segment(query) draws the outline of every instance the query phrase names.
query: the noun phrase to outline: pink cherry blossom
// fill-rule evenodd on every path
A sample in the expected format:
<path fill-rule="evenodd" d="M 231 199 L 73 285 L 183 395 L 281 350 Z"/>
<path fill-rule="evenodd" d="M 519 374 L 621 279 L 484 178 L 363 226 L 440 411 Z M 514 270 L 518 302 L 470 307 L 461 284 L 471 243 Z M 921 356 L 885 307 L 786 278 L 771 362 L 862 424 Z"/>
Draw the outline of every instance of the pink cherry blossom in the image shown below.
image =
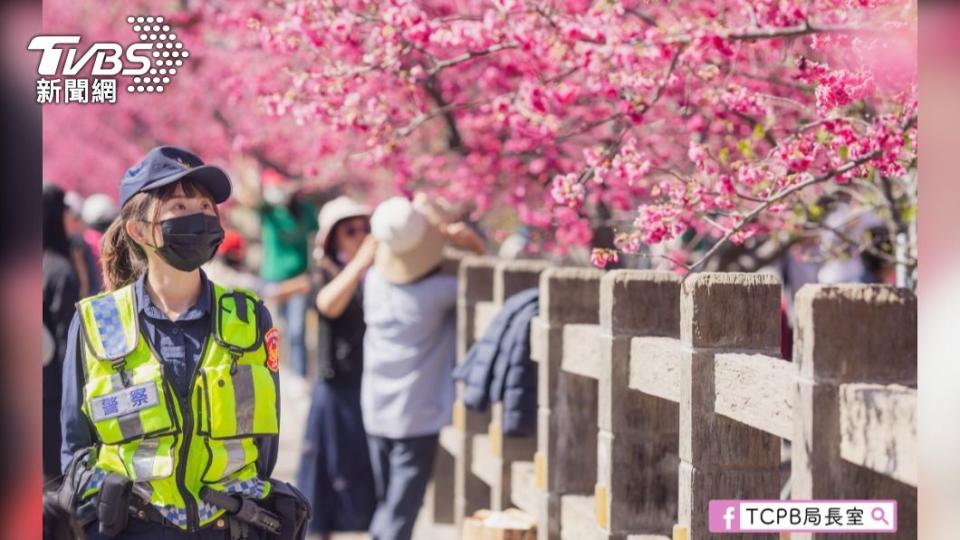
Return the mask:
<path fill-rule="evenodd" d="M 114 192 L 122 172 L 153 144 L 174 143 L 189 147 L 210 161 L 228 166 L 239 153 L 282 168 L 290 176 L 308 176 L 318 187 L 340 182 L 346 176 L 369 179 L 371 198 L 423 190 L 450 198 L 490 226 L 529 227 L 532 250 L 558 252 L 590 245 L 605 214 L 615 213 L 627 241 L 600 248 L 636 252 L 651 244 L 671 241 L 672 260 L 695 261 L 679 242 L 686 231 L 731 243 L 806 232 L 806 208 L 836 187 L 862 192 L 855 203 L 884 216 L 901 215 L 916 193 L 917 140 L 916 9 L 909 0 L 750 1 L 614 2 L 516 0 L 263 2 L 235 0 L 228 2 L 195 2 L 180 10 L 168 3 L 147 3 L 175 25 L 192 57 L 162 95 L 121 94 L 115 106 L 45 106 L 45 175 L 75 190 Z M 120 7 L 92 8 L 92 0 L 50 0 L 45 25 L 59 33 L 81 32 L 86 40 L 134 41 Z M 889 188 L 894 204 L 875 195 Z"/>
<path fill-rule="evenodd" d="M 558 176 L 553 180 L 553 187 L 551 191 L 551 195 L 556 203 L 567 206 L 571 208 L 579 208 L 582 204 L 585 198 L 586 190 L 583 184 L 578 181 L 578 177 L 574 172 L 569 174 Z"/>
<path fill-rule="evenodd" d="M 601 248 L 593 248 L 591 255 L 591 264 L 598 268 L 606 268 L 609 264 L 619 262 L 619 254 L 616 250 Z"/>

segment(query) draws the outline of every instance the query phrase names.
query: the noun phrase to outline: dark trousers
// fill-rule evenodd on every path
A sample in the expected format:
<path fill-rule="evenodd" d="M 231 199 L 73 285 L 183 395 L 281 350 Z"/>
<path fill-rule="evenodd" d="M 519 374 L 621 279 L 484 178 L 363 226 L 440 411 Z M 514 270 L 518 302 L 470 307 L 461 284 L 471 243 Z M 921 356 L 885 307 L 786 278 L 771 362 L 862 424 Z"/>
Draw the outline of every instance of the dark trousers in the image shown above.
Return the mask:
<path fill-rule="evenodd" d="M 427 484 L 431 476 L 438 445 L 438 434 L 400 439 L 391 439 L 369 435 L 368 440 L 378 505 L 369 529 L 373 540 L 410 540 L 418 513 L 422 505 Z"/>
<path fill-rule="evenodd" d="M 334 383 L 323 380 L 316 383 L 310 410 L 308 416 L 296 484 L 311 503 L 313 512 L 308 531 L 313 534 L 337 531 L 363 531 L 368 529 L 376 506 L 375 492 L 366 433 L 363 427 L 360 400 L 360 382 L 358 377 L 355 383 Z"/>

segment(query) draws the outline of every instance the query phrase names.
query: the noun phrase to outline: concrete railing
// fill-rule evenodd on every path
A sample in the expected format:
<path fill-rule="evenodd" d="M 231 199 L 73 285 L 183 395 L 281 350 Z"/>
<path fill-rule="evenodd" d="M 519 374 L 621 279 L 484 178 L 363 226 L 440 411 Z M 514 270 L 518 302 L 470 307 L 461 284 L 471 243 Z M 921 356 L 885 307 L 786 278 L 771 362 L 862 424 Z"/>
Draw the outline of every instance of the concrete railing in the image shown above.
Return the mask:
<path fill-rule="evenodd" d="M 778 499 L 788 479 L 792 499 L 885 498 L 899 501 L 899 532 L 904 538 L 916 535 L 916 297 L 910 292 L 883 286 L 806 286 L 796 297 L 795 362 L 780 359 L 780 287 L 775 278 L 761 274 L 703 273 L 684 280 L 670 273 L 622 270 L 607 272 L 582 268 L 549 268 L 541 263 L 469 258 L 460 263 L 459 341 L 460 359 L 509 295 L 539 282 L 540 314 L 531 325 L 531 358 L 538 363 L 538 426 L 536 440 L 503 438 L 497 405 L 486 415 L 455 406 L 454 423 L 441 437 L 448 462 L 440 458 L 431 501 L 436 515 L 444 515 L 444 501 L 450 502 L 456 523 L 476 509 L 516 506 L 538 517 L 540 538 L 707 538 L 707 512 L 710 499 Z"/>

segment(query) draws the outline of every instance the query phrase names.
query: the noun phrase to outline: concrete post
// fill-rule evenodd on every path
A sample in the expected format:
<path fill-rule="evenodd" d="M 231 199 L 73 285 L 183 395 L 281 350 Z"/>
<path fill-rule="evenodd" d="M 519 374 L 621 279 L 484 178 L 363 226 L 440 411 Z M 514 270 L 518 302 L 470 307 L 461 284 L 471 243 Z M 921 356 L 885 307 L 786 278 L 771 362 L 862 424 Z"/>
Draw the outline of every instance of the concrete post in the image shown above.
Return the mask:
<path fill-rule="evenodd" d="M 797 294 L 795 358 L 799 365 L 800 376 L 797 392 L 797 411 L 792 449 L 792 498 L 797 499 L 896 499 L 898 503 L 898 538 L 915 538 L 917 534 L 916 507 L 917 491 L 911 486 L 843 460 L 840 453 L 843 430 L 869 429 L 865 426 L 840 425 L 839 385 L 846 383 L 900 384 L 915 388 L 917 379 L 917 298 L 908 290 L 876 285 L 807 285 Z M 811 538 L 811 534 L 795 534 L 793 538 Z"/>
<path fill-rule="evenodd" d="M 604 275 L 600 288 L 600 323 L 603 355 L 598 391 L 598 466 L 594 500 L 596 521 L 607 538 L 624 538 L 632 532 L 669 534 L 676 519 L 677 506 L 678 428 L 678 407 L 675 403 L 628 388 L 632 337 L 639 336 L 679 338 L 680 282 L 676 274 L 666 272 L 617 270 Z"/>
<path fill-rule="evenodd" d="M 564 373 L 562 369 L 562 343 L 563 325 L 576 323 L 597 324 L 599 312 L 599 286 L 603 271 L 587 268 L 552 268 L 542 273 L 540 279 L 540 320 L 547 326 L 539 336 L 547 342 L 541 345 L 543 353 L 538 370 L 538 434 L 535 461 L 536 477 L 540 494 L 538 538 L 542 540 L 560 539 L 561 495 L 567 493 L 588 493 L 594 490 L 596 465 L 596 437 L 587 434 L 597 433 L 597 385 L 595 380 Z"/>
<path fill-rule="evenodd" d="M 451 524 L 455 522 L 453 505 L 455 489 L 454 476 L 455 461 L 453 455 L 445 448 L 441 446 L 438 450 L 433 473 L 425 498 L 426 517 L 431 521 L 437 523 L 447 523 Z M 465 256 L 463 252 L 447 250 L 444 255 L 441 272 L 447 275 L 459 276 L 459 267 Z"/>
<path fill-rule="evenodd" d="M 678 520 L 680 529 L 686 528 L 689 539 L 708 539 L 708 502 L 713 499 L 779 499 L 780 476 L 779 471 L 781 442 L 779 438 L 714 413 L 714 354 L 721 352 L 748 352 L 778 356 L 780 336 L 780 285 L 774 277 L 761 274 L 721 273 L 704 273 L 690 276 L 682 286 L 680 318 L 681 341 L 685 351 L 681 368 L 680 411 Z"/>
<path fill-rule="evenodd" d="M 503 510 L 511 507 L 512 463 L 516 461 L 532 461 L 536 448 L 535 432 L 527 437 L 505 437 L 503 432 L 502 407 L 500 403 L 493 403 L 491 410 L 491 420 L 488 430 L 488 438 L 495 467 L 498 473 L 491 488 L 491 510 Z M 508 298 L 521 291 L 539 286 L 540 274 L 552 265 L 548 261 L 532 260 L 512 260 L 499 262 L 495 268 L 493 298 L 494 302 L 502 306 Z"/>
<path fill-rule="evenodd" d="M 462 530 L 462 523 L 465 516 L 471 515 L 477 510 L 489 507 L 489 487 L 472 473 L 471 466 L 473 459 L 473 436 L 485 432 L 489 423 L 489 412 L 482 413 L 468 409 L 462 403 L 462 383 L 457 383 L 457 399 L 454 404 L 453 424 L 456 453 L 454 463 L 454 513 L 458 530 Z M 484 257 L 467 257 L 461 263 L 459 269 L 459 288 L 457 308 L 457 362 L 463 361 L 467 351 L 476 339 L 474 332 L 475 307 L 478 302 L 491 301 L 493 297 L 494 269 L 497 263 L 496 259 Z"/>

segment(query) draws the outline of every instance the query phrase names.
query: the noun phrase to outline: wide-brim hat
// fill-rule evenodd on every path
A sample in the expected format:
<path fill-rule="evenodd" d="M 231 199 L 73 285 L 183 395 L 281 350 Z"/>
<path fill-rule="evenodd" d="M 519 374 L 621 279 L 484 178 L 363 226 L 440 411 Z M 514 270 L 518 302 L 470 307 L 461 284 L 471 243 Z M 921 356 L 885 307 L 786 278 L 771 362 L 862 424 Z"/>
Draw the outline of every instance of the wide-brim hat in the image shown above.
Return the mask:
<path fill-rule="evenodd" d="M 440 230 L 440 225 L 450 221 L 450 212 L 438 201 L 432 200 L 423 195 L 419 195 L 412 201 L 399 196 L 386 200 L 377 207 L 371 218 L 371 232 L 379 242 L 375 258 L 374 265 L 387 281 L 397 284 L 407 284 L 422 278 L 442 263 L 446 239 Z"/>
<path fill-rule="evenodd" d="M 331 233 L 338 223 L 344 220 L 359 217 L 370 217 L 370 208 L 358 202 L 347 196 L 340 196 L 326 203 L 321 209 L 318 216 L 319 229 L 317 239 L 317 243 L 321 248 L 324 253 L 330 253 L 330 248 L 329 244 L 332 239 Z"/>

